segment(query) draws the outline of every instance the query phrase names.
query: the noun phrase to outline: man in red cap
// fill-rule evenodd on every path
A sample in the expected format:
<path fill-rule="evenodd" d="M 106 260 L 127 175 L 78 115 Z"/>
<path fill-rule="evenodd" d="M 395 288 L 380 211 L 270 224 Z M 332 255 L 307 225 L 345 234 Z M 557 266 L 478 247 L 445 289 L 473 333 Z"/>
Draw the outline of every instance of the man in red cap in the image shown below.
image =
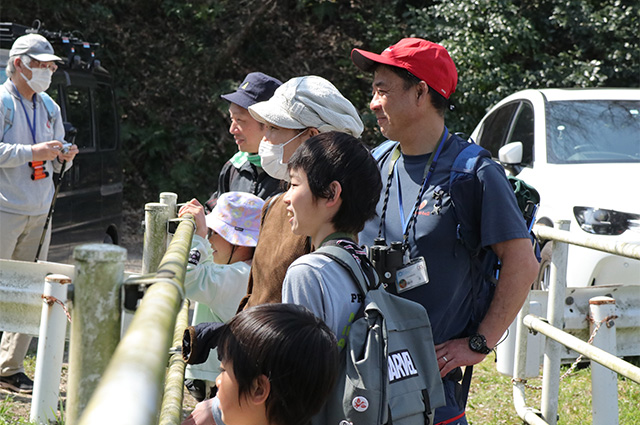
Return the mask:
<path fill-rule="evenodd" d="M 398 285 L 397 280 L 388 283 L 387 290 L 423 305 L 429 314 L 440 371 L 448 405 L 436 409 L 435 424 L 466 424 L 465 407 L 470 375 L 460 383 L 462 376 L 460 367 L 479 363 L 498 343 L 523 304 L 538 269 L 529 234 L 504 171 L 488 157 L 478 160 L 468 194 L 454 207 L 450 193 L 451 170 L 457 155 L 471 144 L 448 131 L 445 125 L 445 113 L 457 84 L 457 70 L 446 49 L 440 45 L 419 38 L 405 38 L 378 54 L 358 49 L 352 51 L 351 59 L 361 70 L 373 73 L 373 96 L 370 105 L 384 136 L 396 142 L 387 142 L 373 152 L 379 162 L 384 188 L 377 209 L 378 218 L 368 222 L 360 236 L 360 243 L 372 246 L 375 238 L 384 238 L 387 242 L 402 241 L 405 258 L 401 273 L 412 277 L 410 285 Z M 502 263 L 494 295 L 485 311 L 476 316 L 473 308 L 479 303 L 475 291 L 486 282 L 479 265 L 489 249 L 495 253 Z M 471 250 L 471 240 L 476 240 L 478 251 Z M 461 224 L 464 212 L 472 218 Z"/>

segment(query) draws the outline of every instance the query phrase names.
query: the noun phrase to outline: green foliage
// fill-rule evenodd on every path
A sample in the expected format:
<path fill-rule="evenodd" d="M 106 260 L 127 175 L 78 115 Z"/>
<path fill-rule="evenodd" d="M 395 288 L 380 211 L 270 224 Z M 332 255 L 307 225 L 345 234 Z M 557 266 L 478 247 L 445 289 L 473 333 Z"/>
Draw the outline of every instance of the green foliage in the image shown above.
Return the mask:
<path fill-rule="evenodd" d="M 527 2 L 514 0 L 476 0 L 459 2 L 442 2 L 430 8 L 410 8 L 407 19 L 410 30 L 417 36 L 441 43 L 448 49 L 458 68 L 459 80 L 457 91 L 452 99 L 458 111 L 448 116 L 449 128 L 470 133 L 485 111 L 503 97 L 516 91 L 528 88 L 559 87 L 638 86 L 639 45 L 637 36 L 632 35 L 638 31 L 638 3 L 617 0 L 597 1 L 569 0 L 536 0 Z"/>
<path fill-rule="evenodd" d="M 369 110 L 371 76 L 360 72 L 350 61 L 350 51 L 356 47 L 378 52 L 405 36 L 417 36 L 441 43 L 449 49 L 459 71 L 459 86 L 452 99 L 457 109 L 446 118 L 450 129 L 470 133 L 487 108 L 509 93 L 525 88 L 546 87 L 639 86 L 638 5 L 630 0 L 467 0 L 458 2 L 411 0 L 353 0 L 349 1 L 327 0 L 138 0 L 69 1 L 33 0 L 28 9 L 11 2 L 2 6 L 2 20 L 28 24 L 40 18 L 50 30 L 78 31 L 84 38 L 101 43 L 99 54 L 104 66 L 114 74 L 121 115 L 126 177 L 125 194 L 134 207 L 156 199 L 159 191 L 177 191 L 181 201 L 192 197 L 205 198 L 214 191 L 221 166 L 236 150 L 228 131 L 228 105 L 218 97 L 234 89 L 248 72 L 261 71 L 285 81 L 295 76 L 313 74 L 328 78 L 360 111 L 366 126 L 362 139 L 373 146 L 383 139 Z"/>
<path fill-rule="evenodd" d="M 29 425 L 30 423 L 25 419 L 15 416 L 12 412 L 14 404 L 13 396 L 9 395 L 0 402 L 0 425 Z"/>

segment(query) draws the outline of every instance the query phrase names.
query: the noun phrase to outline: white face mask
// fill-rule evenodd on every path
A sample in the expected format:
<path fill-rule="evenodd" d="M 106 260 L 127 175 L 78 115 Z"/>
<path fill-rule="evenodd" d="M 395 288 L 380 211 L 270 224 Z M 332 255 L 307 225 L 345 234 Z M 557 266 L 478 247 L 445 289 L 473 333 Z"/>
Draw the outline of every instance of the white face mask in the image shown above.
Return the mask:
<path fill-rule="evenodd" d="M 31 68 L 25 63 L 22 64 L 32 72 L 32 79 L 27 79 L 25 75 L 21 74 L 22 77 L 27 83 L 36 93 L 40 93 L 46 91 L 50 85 L 53 72 L 47 68 Z"/>
<path fill-rule="evenodd" d="M 265 141 L 264 139 L 260 142 L 259 149 L 259 154 L 261 161 L 262 167 L 268 175 L 276 179 L 290 181 L 287 165 L 283 160 L 284 147 L 291 142 L 296 139 L 304 133 L 303 131 L 284 143 L 275 145 Z"/>

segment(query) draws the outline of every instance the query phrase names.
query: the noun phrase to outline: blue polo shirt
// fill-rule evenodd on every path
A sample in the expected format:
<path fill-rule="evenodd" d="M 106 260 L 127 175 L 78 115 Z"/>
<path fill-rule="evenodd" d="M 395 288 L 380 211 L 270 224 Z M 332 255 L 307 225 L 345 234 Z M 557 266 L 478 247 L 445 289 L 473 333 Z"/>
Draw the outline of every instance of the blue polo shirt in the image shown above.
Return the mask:
<path fill-rule="evenodd" d="M 418 208 L 417 221 L 410 228 L 409 236 L 410 256 L 414 258 L 421 256 L 425 258 L 429 279 L 429 283 L 401 293 L 402 297 L 418 302 L 425 307 L 429 315 L 436 344 L 462 336 L 470 321 L 471 314 L 473 279 L 481 280 L 482 276 L 472 269 L 472 255 L 456 236 L 458 223 L 449 192 L 450 169 L 456 157 L 468 142 L 453 134 L 445 142 Z M 473 232 L 483 247 L 516 238 L 528 238 L 529 234 L 515 199 L 513 191 L 501 166 L 489 159 L 483 159 L 478 167 L 476 185 L 473 196 L 466 197 L 456 209 L 477 209 L 478 213 L 474 213 Z M 400 189 L 405 220 L 408 221 L 421 188 L 426 164 L 431 154 L 412 156 L 401 154 L 395 165 L 398 172 L 393 178 L 389 191 L 389 199 L 382 234 L 388 244 L 394 241 L 402 241 L 404 232 L 398 202 Z M 371 246 L 378 233 L 384 201 L 384 192 L 377 206 L 377 217 L 367 223 L 359 236 L 359 243 Z M 392 155 L 383 155 L 379 166 L 384 187 L 387 182 Z"/>

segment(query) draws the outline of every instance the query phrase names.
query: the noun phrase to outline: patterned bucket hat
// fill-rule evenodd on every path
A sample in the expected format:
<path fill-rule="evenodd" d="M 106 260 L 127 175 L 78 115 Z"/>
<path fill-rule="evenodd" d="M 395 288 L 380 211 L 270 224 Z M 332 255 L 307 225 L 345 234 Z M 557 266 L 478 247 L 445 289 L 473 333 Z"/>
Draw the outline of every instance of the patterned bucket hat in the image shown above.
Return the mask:
<path fill-rule="evenodd" d="M 243 192 L 228 192 L 221 195 L 217 200 L 216 206 L 211 213 L 206 216 L 206 221 L 207 227 L 212 229 L 230 243 L 235 245 L 255 247 L 257 243 L 261 220 L 261 213 L 264 202 L 261 198 L 251 194 Z"/>

